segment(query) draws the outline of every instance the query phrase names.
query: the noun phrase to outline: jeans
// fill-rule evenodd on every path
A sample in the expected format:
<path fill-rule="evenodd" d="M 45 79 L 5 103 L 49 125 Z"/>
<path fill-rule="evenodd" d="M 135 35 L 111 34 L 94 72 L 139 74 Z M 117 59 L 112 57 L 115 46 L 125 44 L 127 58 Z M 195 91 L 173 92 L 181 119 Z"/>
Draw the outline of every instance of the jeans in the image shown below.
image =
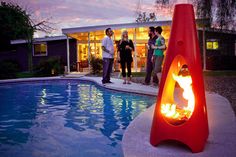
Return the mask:
<path fill-rule="evenodd" d="M 152 60 L 152 54 L 150 53 L 148 53 L 147 60 L 146 74 L 145 79 L 145 83 L 149 84 L 150 83 L 153 69 L 153 64 L 151 58 Z M 156 75 L 153 75 L 153 81 L 154 83 L 158 83 L 158 79 Z"/>
<path fill-rule="evenodd" d="M 110 75 L 112 71 L 112 68 L 114 60 L 113 58 L 103 58 L 103 76 L 102 83 L 106 83 L 110 81 Z"/>

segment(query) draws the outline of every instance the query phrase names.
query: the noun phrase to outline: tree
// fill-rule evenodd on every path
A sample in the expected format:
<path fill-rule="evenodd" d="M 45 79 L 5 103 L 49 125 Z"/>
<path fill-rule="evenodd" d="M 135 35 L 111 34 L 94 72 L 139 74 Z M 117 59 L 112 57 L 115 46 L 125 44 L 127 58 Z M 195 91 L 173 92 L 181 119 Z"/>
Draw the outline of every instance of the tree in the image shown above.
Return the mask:
<path fill-rule="evenodd" d="M 10 48 L 10 40 L 21 39 L 26 39 L 26 36 L 33 36 L 33 28 L 31 24 L 29 16 L 22 8 L 17 5 L 14 5 L 10 3 L 2 2 L 1 1 L 0 10 L 0 37 L 1 35 L 0 42 L 0 50 L 9 50 Z"/>
<path fill-rule="evenodd" d="M 24 39 L 27 40 L 28 52 L 28 63 L 29 71 L 31 71 L 33 66 L 32 63 L 32 50 L 33 36 L 34 32 L 38 30 L 49 33 L 49 32 L 53 30 L 53 28 L 49 26 L 49 24 L 48 19 L 36 23 L 31 19 L 31 15 L 25 10 L 21 8 L 18 4 L 3 2 L 1 2 L 0 5 L 0 37 L 1 35 L 0 42 L 0 51 L 4 51 L 9 50 L 11 49 L 10 40 L 20 39 Z"/>
<path fill-rule="evenodd" d="M 149 13 L 149 16 L 146 15 L 146 12 L 140 12 L 137 17 L 136 20 L 137 23 L 142 22 L 156 21 L 156 16 L 154 12 L 153 13 Z"/>
<path fill-rule="evenodd" d="M 235 25 L 235 17 L 234 17 L 236 10 L 236 1 L 234 0 L 219 0 L 215 1 L 211 0 L 192 0 L 192 2 L 194 5 L 196 9 L 196 15 L 198 19 L 202 19 L 207 20 L 207 23 L 205 23 L 205 26 L 210 28 L 211 27 L 215 27 L 223 29 L 223 28 L 228 29 L 231 27 L 232 29 Z M 165 7 L 171 5 L 173 5 L 169 3 L 169 0 L 156 0 L 157 7 L 158 6 Z M 212 20 L 214 16 L 216 20 Z M 214 5 L 214 3 L 217 3 L 217 5 Z"/>
<path fill-rule="evenodd" d="M 141 6 L 141 1 L 139 0 L 138 4 L 137 2 L 137 7 L 135 12 L 136 16 L 135 22 L 139 23 L 142 22 L 156 21 L 156 16 L 154 12 L 152 12 L 147 15 L 146 12 L 143 12 Z"/>
<path fill-rule="evenodd" d="M 169 5 L 169 3 L 170 5 L 169 0 L 156 0 L 156 4 L 167 5 Z"/>
<path fill-rule="evenodd" d="M 206 27 L 210 28 L 212 24 L 212 0 L 194 0 L 195 2 L 194 1 L 196 8 L 196 14 L 198 19 L 203 19 L 208 21 L 205 23 L 205 27 Z"/>
<path fill-rule="evenodd" d="M 221 29 L 229 29 L 231 27 L 235 27 L 235 15 L 234 17 L 236 10 L 236 1 L 234 0 L 218 0 L 217 7 L 216 15 L 218 16 L 216 16 L 217 26 Z"/>

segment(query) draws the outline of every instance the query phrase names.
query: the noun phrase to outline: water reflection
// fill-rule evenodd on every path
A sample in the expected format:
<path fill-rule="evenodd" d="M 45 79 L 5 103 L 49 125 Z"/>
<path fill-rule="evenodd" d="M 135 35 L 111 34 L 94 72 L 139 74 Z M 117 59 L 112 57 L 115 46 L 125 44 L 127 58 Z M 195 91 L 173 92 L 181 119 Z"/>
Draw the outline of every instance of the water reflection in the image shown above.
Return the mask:
<path fill-rule="evenodd" d="M 127 99 L 123 98 L 122 101 L 122 105 L 121 109 L 122 109 L 120 113 L 122 125 L 124 126 L 123 129 L 127 129 L 126 128 L 132 120 L 132 110 L 133 112 L 132 104 L 132 100 Z"/>
<path fill-rule="evenodd" d="M 114 134 L 115 131 L 121 127 L 118 125 L 117 124 L 118 120 L 115 117 L 115 111 L 113 102 L 111 100 L 111 94 L 104 92 L 103 93 L 103 102 L 104 106 L 103 111 L 104 117 L 103 128 L 101 128 L 101 130 L 102 134 L 109 138 L 112 142 L 112 144 L 110 145 L 115 146 L 117 144 L 116 139 L 119 139 L 119 135 L 118 137 L 117 134 Z"/>
<path fill-rule="evenodd" d="M 106 136 L 113 143 L 110 145 L 115 146 L 117 143 L 117 141 L 121 141 L 123 132 L 136 115 L 143 111 L 154 102 L 154 98 L 150 99 L 144 96 L 137 95 L 127 94 L 120 92 L 116 92 L 109 90 L 103 88 L 92 83 L 84 83 L 76 85 L 67 85 L 67 102 L 69 106 L 69 109 L 65 115 L 66 122 L 64 126 L 67 127 L 72 128 L 78 131 L 85 131 L 88 129 L 96 130 L 96 131 L 100 130 L 102 134 Z"/>
<path fill-rule="evenodd" d="M 0 153 L 3 152 L 7 156 L 11 156 L 8 152 L 12 152 L 13 156 L 36 156 L 31 152 L 37 152 L 46 156 L 105 156 L 122 156 L 121 141 L 125 129 L 134 118 L 148 106 L 154 104 L 155 98 L 112 91 L 108 90 L 89 82 L 67 81 L 49 82 L 31 83 L 27 83 L 20 85 L 16 85 L 12 86 L 8 89 L 0 87 L 0 97 L 1 101 L 0 108 Z M 13 144 L 20 145 L 17 147 L 9 146 L 9 144 Z M 9 151 L 5 153 L 6 147 Z"/>
<path fill-rule="evenodd" d="M 29 136 L 29 132 L 28 130 L 32 125 L 33 124 L 31 119 L 34 119 L 36 115 L 36 106 L 35 104 L 36 100 L 34 96 L 34 95 L 37 90 L 37 88 L 35 92 L 30 91 L 32 90 L 27 86 L 23 85 L 19 85 L 15 87 L 14 88 L 10 87 L 6 89 L 7 86 L 0 86 L 0 102 L 1 100 L 0 107 L 0 146 L 3 144 L 8 144 L 13 145 L 21 143 L 26 143 L 28 140 Z M 24 88 L 24 91 L 20 90 Z"/>
<path fill-rule="evenodd" d="M 89 84 L 84 83 L 86 84 L 79 84 L 78 86 L 74 86 L 72 87 L 71 100 L 69 104 L 70 108 L 66 114 L 65 117 L 66 120 L 65 127 L 70 127 L 78 131 L 84 131 L 88 129 L 98 130 L 99 128 L 98 124 L 101 124 L 102 119 L 101 114 L 102 114 L 102 110 L 101 109 L 103 104 L 101 102 L 101 91 L 100 91 L 96 88 L 94 84 Z"/>

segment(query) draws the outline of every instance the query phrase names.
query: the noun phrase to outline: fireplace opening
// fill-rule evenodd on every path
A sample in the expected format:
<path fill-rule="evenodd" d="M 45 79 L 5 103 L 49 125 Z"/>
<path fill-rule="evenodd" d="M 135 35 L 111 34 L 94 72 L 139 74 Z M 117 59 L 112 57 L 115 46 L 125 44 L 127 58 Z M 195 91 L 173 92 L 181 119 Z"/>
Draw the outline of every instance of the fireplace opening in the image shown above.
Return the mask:
<path fill-rule="evenodd" d="M 190 119 L 193 112 L 194 111 L 195 101 L 194 95 L 192 87 L 192 78 L 189 71 L 188 67 L 184 59 L 180 56 L 174 60 L 169 72 L 168 77 L 166 84 L 173 85 L 169 87 L 168 86 L 166 93 L 168 95 L 161 104 L 161 112 L 163 116 L 164 116 L 166 121 L 173 125 L 180 125 L 184 123 Z"/>

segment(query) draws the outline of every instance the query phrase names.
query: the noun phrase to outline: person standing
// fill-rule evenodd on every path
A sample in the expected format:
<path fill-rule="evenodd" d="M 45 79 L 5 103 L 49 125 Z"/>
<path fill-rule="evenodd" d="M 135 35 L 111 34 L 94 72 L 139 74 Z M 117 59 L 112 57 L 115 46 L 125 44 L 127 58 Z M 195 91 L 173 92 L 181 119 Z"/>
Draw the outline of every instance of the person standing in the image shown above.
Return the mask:
<path fill-rule="evenodd" d="M 133 41 L 128 38 L 128 34 L 127 30 L 126 30 L 122 32 L 121 40 L 119 41 L 118 48 L 118 54 L 117 58 L 121 65 L 122 71 L 123 80 L 124 80 L 123 84 L 131 84 L 131 64 L 133 61 L 132 55 L 132 51 L 134 51 L 134 48 Z M 126 77 L 126 66 L 128 71 L 127 76 L 127 80 Z"/>
<path fill-rule="evenodd" d="M 162 28 L 159 26 L 155 28 L 155 32 L 158 37 L 156 40 L 156 41 L 155 45 L 150 46 L 154 49 L 154 51 L 153 58 L 152 56 L 153 65 L 154 71 L 153 69 L 154 75 L 155 76 L 157 76 L 157 82 L 158 83 L 154 82 L 154 85 L 158 85 L 160 80 L 161 76 L 162 63 L 164 58 L 164 54 L 163 53 L 166 48 L 165 41 L 164 37 L 161 35 L 162 31 Z"/>
<path fill-rule="evenodd" d="M 106 35 L 103 39 L 102 42 L 102 49 L 103 65 L 103 77 L 102 82 L 103 84 L 108 83 L 113 83 L 110 80 L 110 75 L 112 71 L 112 68 L 114 60 L 114 47 L 112 38 L 113 32 L 111 28 L 107 28 L 105 31 Z"/>
<path fill-rule="evenodd" d="M 149 37 L 150 37 L 148 41 L 148 46 L 147 44 L 148 51 L 146 63 L 147 67 L 146 65 L 146 73 L 145 80 L 143 84 L 145 85 L 149 85 L 150 84 L 153 68 L 152 58 L 154 50 L 151 46 L 154 45 L 155 45 L 155 44 L 157 37 L 155 33 L 155 28 L 153 27 L 149 27 Z M 153 82 L 157 82 L 157 77 L 155 76 L 153 76 Z"/>

